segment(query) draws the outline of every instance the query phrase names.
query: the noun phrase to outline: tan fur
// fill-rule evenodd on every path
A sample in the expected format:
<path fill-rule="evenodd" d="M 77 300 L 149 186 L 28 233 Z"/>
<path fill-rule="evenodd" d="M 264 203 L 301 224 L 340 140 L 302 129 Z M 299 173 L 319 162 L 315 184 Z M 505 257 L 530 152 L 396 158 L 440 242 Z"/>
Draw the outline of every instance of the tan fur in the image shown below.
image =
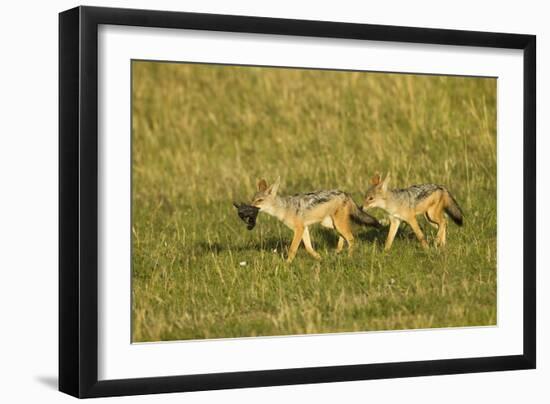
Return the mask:
<path fill-rule="evenodd" d="M 340 233 L 340 237 L 345 239 L 348 245 L 348 254 L 351 254 L 353 247 L 354 238 L 351 229 L 351 225 L 349 208 L 348 206 L 344 206 L 335 211 L 332 217 L 336 230 Z"/>
<path fill-rule="evenodd" d="M 388 189 L 389 174 L 383 182 L 378 174 L 371 179 L 372 185 L 365 198 L 363 208 L 378 207 L 388 211 L 390 218 L 390 227 L 385 244 L 385 250 L 390 250 L 401 221 L 404 221 L 409 224 L 423 248 L 427 248 L 428 244 L 417 220 L 417 215 L 424 214 L 429 223 L 438 229 L 435 244 L 442 247 L 446 244 L 447 219 L 444 211 L 453 203 L 459 209 L 447 190 L 443 187 L 430 184 L 419 186 L 414 186 L 408 189 L 421 190 L 425 188 L 431 189 L 429 195 L 417 198 L 415 194 L 410 195 L 406 190 L 393 191 Z"/>
<path fill-rule="evenodd" d="M 305 215 L 298 215 L 291 211 L 278 212 L 277 218 L 282 213 L 281 220 L 291 229 L 294 231 L 294 236 L 289 249 L 287 261 L 292 262 L 302 239 L 307 252 L 316 259 L 321 259 L 320 254 L 314 250 L 309 233 L 309 226 L 315 224 L 319 223 L 324 227 L 336 229 L 340 236 L 337 248 L 337 252 L 342 252 L 344 241 L 348 243 L 348 253 L 351 254 L 354 238 L 351 232 L 351 224 L 349 207 L 337 201 L 331 201 L 313 209 Z"/>
<path fill-rule="evenodd" d="M 353 200 L 345 193 L 338 191 L 319 191 L 320 194 L 324 192 L 329 196 L 323 195 L 323 199 L 307 205 L 307 201 L 299 196 L 286 197 L 278 197 L 277 192 L 279 185 L 279 180 L 269 187 L 264 179 L 258 182 L 258 193 L 253 197 L 252 205 L 260 208 L 260 210 L 276 217 L 294 232 L 293 238 L 289 249 L 287 261 L 292 262 L 302 240 L 307 252 L 316 259 L 321 259 L 320 255 L 313 248 L 308 226 L 319 223 L 324 227 L 336 229 L 340 236 L 336 252 L 340 252 L 343 248 L 345 239 L 348 245 L 348 252 L 352 252 L 354 239 L 351 229 L 351 219 L 354 209 L 359 209 Z"/>

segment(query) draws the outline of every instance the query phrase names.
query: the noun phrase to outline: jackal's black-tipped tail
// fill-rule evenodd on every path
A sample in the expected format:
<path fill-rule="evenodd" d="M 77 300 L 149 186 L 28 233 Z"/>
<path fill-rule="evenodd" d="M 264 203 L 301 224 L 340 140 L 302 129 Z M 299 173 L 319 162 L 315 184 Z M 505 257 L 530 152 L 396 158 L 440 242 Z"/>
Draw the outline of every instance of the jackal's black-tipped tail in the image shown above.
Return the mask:
<path fill-rule="evenodd" d="M 362 208 L 354 204 L 354 207 L 352 208 L 351 215 L 352 220 L 356 223 L 359 224 L 371 226 L 378 228 L 381 228 L 382 226 L 376 218 L 363 211 Z"/>
<path fill-rule="evenodd" d="M 463 224 L 463 214 L 461 209 L 457 202 L 450 192 L 446 189 L 445 196 L 445 203 L 444 210 L 447 214 L 457 225 L 462 226 Z"/>

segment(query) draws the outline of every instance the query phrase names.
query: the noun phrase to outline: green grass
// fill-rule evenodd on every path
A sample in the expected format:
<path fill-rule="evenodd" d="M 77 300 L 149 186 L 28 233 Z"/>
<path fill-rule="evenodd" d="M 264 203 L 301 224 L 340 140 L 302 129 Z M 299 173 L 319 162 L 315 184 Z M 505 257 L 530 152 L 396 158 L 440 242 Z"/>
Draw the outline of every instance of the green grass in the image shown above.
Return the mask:
<path fill-rule="evenodd" d="M 133 62 L 133 100 L 132 289 L 133 341 L 149 341 L 441 327 L 492 325 L 496 323 L 496 79 L 451 77 Z M 295 260 L 290 266 L 283 261 L 293 233 L 276 219 L 261 213 L 254 231 L 247 231 L 232 205 L 232 201 L 249 201 L 259 177 L 271 181 L 281 175 L 281 195 L 335 187 L 351 193 L 359 203 L 374 171 L 392 172 L 393 187 L 432 182 L 447 185 L 465 212 L 465 227 L 449 224 L 447 249 L 422 251 L 410 228 L 402 225 L 391 251 L 385 254 L 382 248 L 388 229 L 355 228 L 357 242 L 353 256 L 335 254 L 337 235 L 332 231 L 314 226 L 311 239 L 324 260 L 316 263 L 301 246 Z M 432 243 L 436 232 L 421 219 L 421 223 Z M 372 214 L 384 219 L 384 212 L 374 210 Z"/>

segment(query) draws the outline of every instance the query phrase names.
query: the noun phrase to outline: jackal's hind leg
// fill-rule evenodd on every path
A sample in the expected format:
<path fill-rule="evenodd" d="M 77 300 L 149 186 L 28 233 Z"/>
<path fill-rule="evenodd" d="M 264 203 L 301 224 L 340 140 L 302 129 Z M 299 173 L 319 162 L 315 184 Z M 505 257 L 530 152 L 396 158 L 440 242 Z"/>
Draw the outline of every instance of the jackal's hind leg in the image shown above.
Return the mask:
<path fill-rule="evenodd" d="M 444 215 L 443 210 L 443 205 L 439 203 L 436 207 L 429 209 L 426 213 L 426 217 L 427 215 L 429 221 L 435 223 L 437 226 L 438 231 L 436 236 L 435 245 L 439 247 L 439 246 L 444 247 L 446 242 L 446 232 L 447 222 Z"/>
<path fill-rule="evenodd" d="M 308 227 L 306 226 L 303 233 L 302 239 L 307 252 L 315 258 L 315 259 L 320 260 L 321 256 L 314 250 L 312 245 Z"/>
<path fill-rule="evenodd" d="M 351 226 L 349 216 L 345 212 L 341 211 L 337 211 L 333 217 L 333 222 L 336 229 L 340 234 L 346 241 L 348 245 L 348 253 L 350 256 L 353 249 L 354 239 L 353 235 L 351 231 Z"/>
<path fill-rule="evenodd" d="M 422 231 L 419 226 L 415 216 L 411 217 L 408 222 L 422 246 L 425 250 L 428 246 L 427 242 Z"/>
<path fill-rule="evenodd" d="M 443 219 L 441 224 L 440 224 L 438 232 L 436 238 L 436 246 L 439 246 L 444 247 L 446 244 L 446 231 L 447 223 L 445 219 Z"/>
<path fill-rule="evenodd" d="M 439 224 L 435 222 L 432 218 L 432 217 L 428 211 L 426 212 L 425 213 L 425 218 L 426 220 L 433 228 L 438 229 L 439 229 Z"/>
<path fill-rule="evenodd" d="M 340 236 L 339 237 L 338 242 L 336 250 L 337 253 L 340 253 L 343 249 L 345 240 L 344 237 Z"/>

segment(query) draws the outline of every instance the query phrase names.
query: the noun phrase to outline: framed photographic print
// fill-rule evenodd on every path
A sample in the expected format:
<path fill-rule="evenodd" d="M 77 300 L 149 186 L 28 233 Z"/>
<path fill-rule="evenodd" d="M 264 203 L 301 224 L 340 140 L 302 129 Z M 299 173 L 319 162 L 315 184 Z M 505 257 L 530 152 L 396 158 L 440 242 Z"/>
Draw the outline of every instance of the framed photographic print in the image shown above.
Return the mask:
<path fill-rule="evenodd" d="M 523 369 L 535 368 L 535 36 L 526 35 L 158 11 L 80 7 L 60 13 L 60 334 L 59 389 L 78 398 Z"/>

